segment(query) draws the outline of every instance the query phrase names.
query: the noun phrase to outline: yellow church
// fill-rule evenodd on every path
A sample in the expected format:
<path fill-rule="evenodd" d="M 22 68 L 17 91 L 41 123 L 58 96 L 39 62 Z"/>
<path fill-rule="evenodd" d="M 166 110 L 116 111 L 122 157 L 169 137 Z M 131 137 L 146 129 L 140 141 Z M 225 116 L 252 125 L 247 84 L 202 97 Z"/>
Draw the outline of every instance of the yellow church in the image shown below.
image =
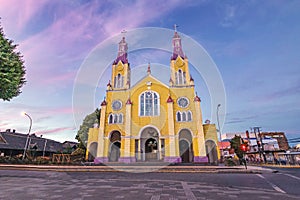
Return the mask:
<path fill-rule="evenodd" d="M 173 50 L 170 61 L 170 80 L 168 86 L 153 76 L 149 65 L 144 77 L 135 84 L 131 86 L 131 70 L 127 55 L 128 45 L 123 37 L 119 43 L 118 54 L 112 65 L 111 79 L 107 85 L 106 96 L 105 100 L 101 104 L 100 126 L 89 129 L 87 146 L 86 159 L 93 160 L 96 164 L 100 163 L 119 162 L 123 163 L 142 162 L 197 163 L 207 163 L 216 164 L 220 155 L 216 128 L 214 124 L 203 124 L 200 98 L 196 95 L 194 81 L 189 71 L 189 65 L 188 58 L 184 55 L 180 36 L 175 29 L 172 41 Z"/>

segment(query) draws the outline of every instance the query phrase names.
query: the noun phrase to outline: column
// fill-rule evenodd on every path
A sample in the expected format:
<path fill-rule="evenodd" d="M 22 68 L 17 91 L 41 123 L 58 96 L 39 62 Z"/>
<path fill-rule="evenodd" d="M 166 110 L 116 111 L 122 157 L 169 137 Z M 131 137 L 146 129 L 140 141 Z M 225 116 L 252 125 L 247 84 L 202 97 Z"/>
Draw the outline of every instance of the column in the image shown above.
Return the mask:
<path fill-rule="evenodd" d="M 200 103 L 201 102 L 200 98 L 196 95 L 196 96 L 194 99 L 195 108 L 196 112 L 196 119 L 197 133 L 195 137 L 194 135 L 193 142 L 194 160 L 194 162 L 207 163 L 208 161 L 208 159 L 206 155 L 205 140 L 203 128 L 202 117 L 202 115 Z"/>
<path fill-rule="evenodd" d="M 132 103 L 130 99 L 128 99 L 126 103 L 125 123 L 125 135 L 123 139 L 122 140 L 122 145 L 124 145 L 123 152 L 121 152 L 121 156 L 119 160 L 121 162 L 128 163 L 132 162 L 136 162 L 136 160 L 132 153 L 130 152 L 132 151 L 131 144 L 131 117 Z"/>
<path fill-rule="evenodd" d="M 174 163 L 181 162 L 181 157 L 179 156 L 178 149 L 178 142 L 176 142 L 175 137 L 174 120 L 174 116 L 173 111 L 174 113 L 173 106 L 173 101 L 171 97 L 170 95 L 167 101 L 167 108 L 168 122 L 168 126 L 169 136 L 165 141 L 165 154 L 166 152 L 164 159 L 165 162 L 169 162 Z"/>
<path fill-rule="evenodd" d="M 101 108 L 100 123 L 99 127 L 98 144 L 97 153 L 96 157 L 94 161 L 97 164 L 107 162 L 108 162 L 108 160 L 107 156 L 104 155 L 104 148 L 105 144 L 104 137 L 105 124 L 106 114 L 106 110 L 107 104 L 105 100 L 101 103 Z"/>

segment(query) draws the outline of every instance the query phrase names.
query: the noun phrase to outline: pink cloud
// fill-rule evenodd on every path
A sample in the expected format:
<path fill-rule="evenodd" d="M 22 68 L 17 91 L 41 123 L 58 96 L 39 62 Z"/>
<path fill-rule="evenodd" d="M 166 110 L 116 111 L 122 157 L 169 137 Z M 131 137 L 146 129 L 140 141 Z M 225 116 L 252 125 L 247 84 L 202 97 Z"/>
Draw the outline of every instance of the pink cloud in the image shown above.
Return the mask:
<path fill-rule="evenodd" d="M 35 134 L 38 135 L 50 134 L 54 133 L 54 134 L 65 131 L 70 130 L 75 130 L 75 127 L 60 127 L 62 128 L 47 129 L 49 130 L 36 131 Z"/>
<path fill-rule="evenodd" d="M 41 12 L 44 7 L 51 0 L 38 0 L 40 1 L 32 0 L 25 0 L 21 1 L 17 0 L 0 0 L 0 13 L 2 14 L 3 22 L 2 20 L 3 25 L 6 29 L 4 30 L 6 31 L 10 34 L 21 32 L 23 29 L 32 18 L 39 12 Z"/>

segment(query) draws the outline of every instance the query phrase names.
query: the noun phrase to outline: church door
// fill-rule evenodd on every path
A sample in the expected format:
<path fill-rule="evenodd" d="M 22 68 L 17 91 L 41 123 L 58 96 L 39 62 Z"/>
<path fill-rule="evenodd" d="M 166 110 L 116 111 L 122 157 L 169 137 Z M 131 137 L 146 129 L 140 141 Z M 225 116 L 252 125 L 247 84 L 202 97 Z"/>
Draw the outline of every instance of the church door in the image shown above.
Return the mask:
<path fill-rule="evenodd" d="M 189 156 L 190 152 L 189 149 L 190 149 L 189 147 L 189 143 L 185 140 L 180 140 L 179 144 L 181 159 L 182 159 L 182 163 L 186 163 L 190 162 Z"/>
<path fill-rule="evenodd" d="M 120 155 L 120 149 L 121 143 L 119 142 L 114 142 L 111 146 L 110 155 L 110 159 L 108 159 L 112 162 L 118 162 Z"/>
<path fill-rule="evenodd" d="M 94 161 L 94 159 L 97 155 L 95 154 L 97 154 L 97 150 L 98 144 L 97 142 L 94 142 L 90 144 L 89 148 L 88 157 L 88 161 Z"/>
<path fill-rule="evenodd" d="M 151 127 L 148 127 L 144 129 L 141 134 L 140 143 L 142 158 L 143 161 L 156 161 L 160 159 L 159 134 L 155 128 Z"/>
<path fill-rule="evenodd" d="M 187 129 L 182 129 L 179 133 L 179 144 L 180 156 L 182 160 L 182 162 L 187 163 L 189 163 L 193 161 L 193 151 L 192 136 L 191 132 Z"/>
<path fill-rule="evenodd" d="M 210 164 L 217 165 L 218 162 L 217 149 L 215 142 L 210 140 L 208 140 L 205 142 L 207 157 L 208 157 L 208 161 Z"/>
<path fill-rule="evenodd" d="M 113 131 L 110 136 L 110 142 L 109 155 L 108 153 L 109 157 L 109 161 L 114 162 L 118 162 L 120 155 L 121 141 L 120 143 L 121 139 L 121 133 L 118 131 Z"/>
<path fill-rule="evenodd" d="M 157 145 L 158 147 L 157 142 L 157 140 L 153 138 L 150 138 L 146 140 L 145 144 L 145 148 L 146 160 L 149 161 L 153 160 L 157 160 L 157 149 L 158 151 Z"/>

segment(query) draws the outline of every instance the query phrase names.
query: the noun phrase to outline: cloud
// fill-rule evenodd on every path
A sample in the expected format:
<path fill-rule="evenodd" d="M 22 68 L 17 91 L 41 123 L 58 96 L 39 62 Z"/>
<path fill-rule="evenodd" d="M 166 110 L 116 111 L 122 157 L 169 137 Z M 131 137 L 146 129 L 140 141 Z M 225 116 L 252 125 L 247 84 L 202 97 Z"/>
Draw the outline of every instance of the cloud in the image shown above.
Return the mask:
<path fill-rule="evenodd" d="M 300 90 L 300 84 L 294 84 L 296 85 L 292 85 L 286 88 L 283 88 L 280 90 L 275 91 L 271 93 L 267 94 L 260 99 L 261 101 L 265 101 L 268 100 L 268 101 L 272 100 L 286 97 L 290 97 L 294 95 L 295 95 L 299 96 Z"/>
<path fill-rule="evenodd" d="M 220 22 L 221 26 L 226 27 L 230 27 L 234 25 L 235 21 L 235 17 L 237 9 L 237 7 L 233 5 L 226 5 L 224 9 L 224 17 L 222 21 Z"/>
<path fill-rule="evenodd" d="M 31 87 L 35 87 L 39 88 L 44 86 L 48 87 L 50 85 L 58 89 L 67 85 L 72 85 L 76 71 L 84 58 L 94 46 L 104 39 L 118 33 L 124 29 L 134 28 L 158 18 L 163 15 L 171 11 L 175 8 L 184 4 L 180 1 L 169 1 L 163 4 L 155 2 L 135 1 L 127 3 L 126 7 L 119 3 L 115 2 L 111 2 L 99 3 L 99 1 L 90 1 L 92 2 L 82 4 L 68 8 L 54 10 L 56 17 L 52 24 L 41 31 L 21 42 L 19 48 L 24 56 L 27 73 L 28 83 Z M 48 6 L 58 7 L 61 5 L 50 2 Z M 122 10 L 122 12 L 114 12 L 117 10 Z M 38 8 L 42 9 L 43 4 Z"/>
<path fill-rule="evenodd" d="M 22 33 L 23 29 L 26 27 L 30 20 L 31 20 L 39 13 L 43 10 L 50 0 L 42 0 L 38 1 L 34 0 L 25 0 L 21 1 L 17 0 L 0 0 L 0 12 L 2 15 L 2 23 L 5 28 L 5 32 L 11 35 L 15 34 Z"/>
<path fill-rule="evenodd" d="M 75 130 L 75 127 L 60 127 L 62 128 L 47 129 L 49 130 L 36 131 L 35 134 L 37 135 L 52 134 L 57 134 L 57 133 L 69 130 L 73 130 L 71 131 Z"/>
<path fill-rule="evenodd" d="M 227 114 L 227 118 L 225 124 L 234 124 L 243 123 L 253 119 L 255 119 L 259 116 L 257 115 L 249 115 L 243 116 L 242 115 L 247 112 L 241 113 L 235 112 L 237 113 L 233 113 Z M 231 117 L 233 116 L 240 116 L 242 117 Z"/>

